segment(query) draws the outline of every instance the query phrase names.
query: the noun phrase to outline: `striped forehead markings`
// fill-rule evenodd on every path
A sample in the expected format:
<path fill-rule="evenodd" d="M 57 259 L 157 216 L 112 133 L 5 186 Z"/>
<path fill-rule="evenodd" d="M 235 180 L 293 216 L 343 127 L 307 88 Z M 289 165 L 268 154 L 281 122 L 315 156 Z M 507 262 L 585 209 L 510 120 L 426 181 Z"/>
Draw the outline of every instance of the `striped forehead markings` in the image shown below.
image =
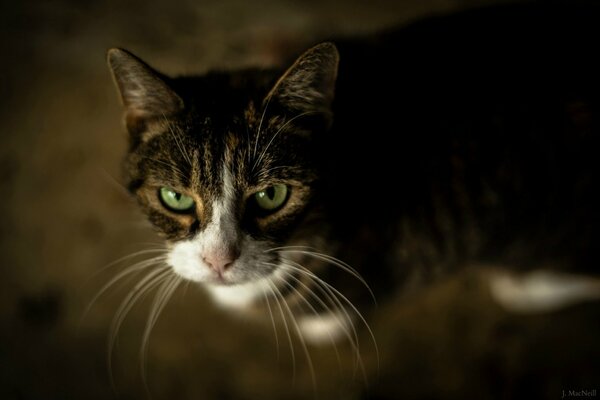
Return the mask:
<path fill-rule="evenodd" d="M 228 236 L 235 236 L 236 224 L 235 217 L 235 191 L 231 174 L 225 162 L 224 161 L 220 172 L 222 185 L 220 193 L 217 197 L 211 204 L 212 214 L 207 226 L 207 234 L 209 231 L 211 235 L 217 238 Z"/>
<path fill-rule="evenodd" d="M 190 180 L 191 186 L 193 190 L 197 190 L 200 188 L 201 176 L 200 157 L 200 153 L 198 149 L 195 149 L 192 154 L 192 168 Z"/>

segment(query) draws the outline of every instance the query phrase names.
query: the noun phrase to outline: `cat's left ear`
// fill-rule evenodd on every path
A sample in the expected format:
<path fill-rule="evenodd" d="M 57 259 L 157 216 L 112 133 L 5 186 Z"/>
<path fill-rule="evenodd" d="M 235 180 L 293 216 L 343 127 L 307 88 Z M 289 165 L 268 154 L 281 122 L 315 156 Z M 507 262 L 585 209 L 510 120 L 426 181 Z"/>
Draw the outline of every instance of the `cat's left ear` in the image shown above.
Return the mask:
<path fill-rule="evenodd" d="M 167 78 L 152 68 L 136 56 L 125 50 L 117 48 L 113 48 L 107 51 L 107 61 L 120 94 L 125 110 L 127 128 L 132 135 L 141 134 L 149 121 L 167 117 L 177 113 L 183 109 L 183 101 L 170 87 L 167 82 Z"/>
<path fill-rule="evenodd" d="M 282 76 L 277 82 L 266 98 L 264 102 L 276 100 L 281 106 L 297 115 L 301 113 L 314 114 L 323 114 L 328 120 L 331 115 L 331 105 L 333 101 L 339 61 L 339 54 L 335 45 L 330 42 L 325 42 L 311 48 L 299 57 L 295 62 Z"/>

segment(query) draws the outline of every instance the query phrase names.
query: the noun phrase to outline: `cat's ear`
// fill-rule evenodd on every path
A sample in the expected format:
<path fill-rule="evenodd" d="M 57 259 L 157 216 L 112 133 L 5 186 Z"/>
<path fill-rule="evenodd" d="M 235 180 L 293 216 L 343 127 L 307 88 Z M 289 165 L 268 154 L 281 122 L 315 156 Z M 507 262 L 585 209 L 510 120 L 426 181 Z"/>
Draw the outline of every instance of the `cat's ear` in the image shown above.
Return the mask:
<path fill-rule="evenodd" d="M 113 48 L 107 51 L 107 61 L 125 108 L 126 122 L 128 130 L 133 134 L 142 132 L 145 128 L 147 122 L 154 119 L 166 117 L 175 114 L 183 109 L 183 101 L 169 86 L 162 75 L 153 69 L 137 57 L 125 50 L 117 48 Z"/>
<path fill-rule="evenodd" d="M 303 113 L 320 113 L 329 117 L 331 113 L 331 105 L 333 100 L 339 60 L 339 54 L 334 44 L 330 42 L 324 42 L 313 47 L 300 56 L 288 70 L 282 75 L 268 95 L 264 102 L 276 100 L 280 105 L 296 114 Z"/>

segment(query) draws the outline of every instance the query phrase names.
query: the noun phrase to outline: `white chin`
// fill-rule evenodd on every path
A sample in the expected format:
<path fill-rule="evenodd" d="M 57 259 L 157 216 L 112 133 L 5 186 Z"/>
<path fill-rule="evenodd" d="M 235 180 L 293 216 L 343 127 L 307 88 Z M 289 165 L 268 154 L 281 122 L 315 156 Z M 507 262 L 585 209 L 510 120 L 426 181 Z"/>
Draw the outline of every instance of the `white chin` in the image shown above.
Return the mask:
<path fill-rule="evenodd" d="M 218 283 L 214 284 L 208 283 L 204 285 L 215 302 L 219 305 L 228 308 L 244 308 L 249 306 L 255 302 L 258 299 L 263 297 L 263 293 L 268 293 L 268 285 L 264 279 L 260 279 L 262 280 L 233 285 L 221 284 Z"/>
<path fill-rule="evenodd" d="M 271 294 L 273 284 L 273 275 L 284 275 L 284 271 L 280 267 L 267 277 L 242 283 L 211 283 L 205 282 L 204 285 L 213 299 L 218 305 L 228 308 L 239 309 L 249 307 L 258 300 L 263 299 L 265 295 Z M 274 281 L 278 281 L 277 277 Z"/>

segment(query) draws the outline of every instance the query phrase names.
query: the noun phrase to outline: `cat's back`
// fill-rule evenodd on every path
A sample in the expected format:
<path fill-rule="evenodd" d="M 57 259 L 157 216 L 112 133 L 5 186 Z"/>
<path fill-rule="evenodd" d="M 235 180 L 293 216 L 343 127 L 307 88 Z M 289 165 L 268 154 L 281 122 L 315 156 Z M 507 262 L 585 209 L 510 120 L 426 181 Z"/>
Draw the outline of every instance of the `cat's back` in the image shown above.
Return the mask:
<path fill-rule="evenodd" d="M 453 15 L 430 18 L 407 27 L 362 39 L 336 42 L 341 54 L 334 109 L 339 125 L 348 122 L 349 110 L 358 112 L 350 115 L 354 123 L 368 123 L 375 127 L 380 123 L 388 127 L 388 121 L 429 116 L 425 121 L 435 119 L 434 112 L 455 115 L 471 108 L 471 115 L 483 108 L 500 105 L 579 97 L 594 100 L 599 96 L 600 78 L 597 72 L 600 65 L 595 50 L 600 32 L 600 5 L 577 2 L 554 2 L 547 4 L 513 5 L 472 10 Z"/>
<path fill-rule="evenodd" d="M 401 81 L 406 85 L 409 77 L 415 78 L 422 77 L 433 84 L 450 87 L 452 82 L 445 78 L 452 76 L 464 79 L 468 77 L 462 84 L 478 81 L 489 87 L 498 87 L 525 76 L 545 78 L 558 71 L 581 73 L 568 77 L 569 81 L 581 82 L 582 74 L 594 72 L 593 65 L 597 63 L 594 48 L 600 28 L 597 22 L 600 15 L 600 5 L 594 2 L 573 1 L 569 2 L 553 2 L 489 7 L 469 10 L 454 14 L 430 17 L 399 29 L 391 29 L 375 35 L 336 42 L 341 54 L 341 67 L 338 79 L 354 79 L 360 71 L 371 73 L 381 71 L 371 76 L 371 82 L 387 82 L 392 86 Z M 487 79 L 491 73 L 497 74 L 493 83 Z M 554 76 L 554 80 L 567 80 L 565 76 Z"/>
<path fill-rule="evenodd" d="M 598 239 L 593 227 L 599 220 L 594 186 L 598 181 L 596 158 L 600 97 L 599 66 L 594 50 L 596 38 L 600 37 L 598 6 L 590 3 L 507 6 L 471 11 L 448 17 L 435 17 L 397 31 L 360 41 L 339 42 L 340 66 L 334 106 L 335 123 L 330 142 L 332 181 L 330 201 L 339 222 L 351 214 L 353 223 L 340 222 L 346 232 L 355 224 L 365 237 L 364 230 L 379 230 L 396 220 L 397 229 L 388 229 L 390 237 L 415 235 L 417 244 L 426 238 L 437 257 L 446 259 L 449 252 L 460 262 L 470 258 L 500 259 L 527 264 L 528 257 L 540 263 L 547 259 L 586 268 L 591 265 L 592 250 Z"/>

